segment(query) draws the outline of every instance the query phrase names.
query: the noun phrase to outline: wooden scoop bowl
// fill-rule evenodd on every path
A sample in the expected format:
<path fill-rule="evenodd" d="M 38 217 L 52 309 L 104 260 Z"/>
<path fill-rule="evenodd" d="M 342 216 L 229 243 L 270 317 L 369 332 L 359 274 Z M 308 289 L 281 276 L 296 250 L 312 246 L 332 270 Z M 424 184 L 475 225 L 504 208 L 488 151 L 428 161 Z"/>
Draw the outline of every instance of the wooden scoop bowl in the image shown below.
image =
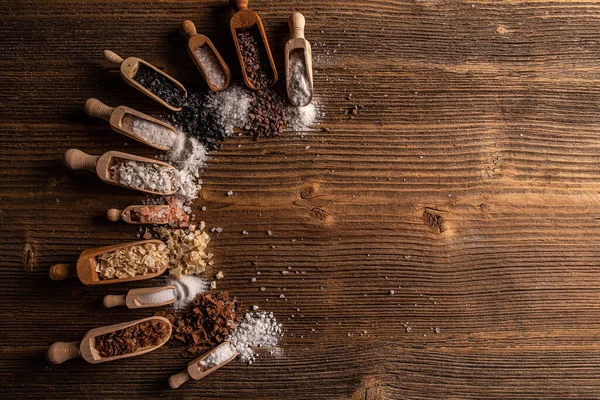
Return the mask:
<path fill-rule="evenodd" d="M 110 279 L 100 279 L 96 271 L 97 257 L 107 252 L 112 252 L 127 247 L 152 243 L 157 245 L 164 244 L 162 241 L 154 239 L 126 243 L 89 249 L 83 251 L 80 255 L 76 265 L 70 264 L 57 264 L 51 267 L 49 271 L 49 277 L 53 280 L 63 280 L 68 278 L 77 276 L 83 284 L 89 286 L 128 282 L 149 279 L 161 275 L 167 269 L 166 265 L 157 272 L 131 277 Z"/>
<path fill-rule="evenodd" d="M 136 221 L 131 219 L 131 213 L 137 208 L 146 207 L 153 210 L 167 209 L 167 210 L 171 207 L 168 205 L 131 205 L 122 210 L 114 208 L 107 210 L 107 219 L 112 222 L 116 222 L 122 220 L 128 224 L 141 225 L 149 224 L 154 225 L 160 225 L 155 222 L 144 222 Z"/>
<path fill-rule="evenodd" d="M 210 89 L 216 92 L 222 91 L 229 86 L 231 79 L 231 71 L 212 42 L 207 36 L 197 33 L 196 28 L 192 21 L 187 20 L 182 22 L 180 29 L 182 35 L 188 39 L 187 51 L 197 68 L 201 73 Z M 217 59 L 225 78 L 225 84 L 221 87 L 215 87 L 205 70 L 203 65 L 199 61 L 195 53 L 195 50 L 204 46 L 208 46 Z"/>
<path fill-rule="evenodd" d="M 210 374 L 220 368 L 232 361 L 238 356 L 238 352 L 234 350 L 233 354 L 231 357 L 220 364 L 208 369 L 204 369 L 204 367 L 199 363 L 207 358 L 218 349 L 224 346 L 232 346 L 231 342 L 223 342 L 218 346 L 201 356 L 191 361 L 188 365 L 187 369 L 170 377 L 168 382 L 171 388 L 175 389 L 179 387 L 190 379 L 199 380 Z"/>
<path fill-rule="evenodd" d="M 185 98 L 187 96 L 187 92 L 184 86 L 178 81 L 169 75 L 160 70 L 151 64 L 137 57 L 131 57 L 124 59 L 112 51 L 108 50 L 104 50 L 104 55 L 107 60 L 112 63 L 120 66 L 121 75 L 125 82 L 164 106 L 174 111 L 180 111 L 183 107 L 176 107 L 166 102 L 144 86 L 133 79 L 142 64 L 152 69 L 169 80 L 176 85 Z"/>
<path fill-rule="evenodd" d="M 286 82 L 286 86 L 288 98 L 292 104 L 298 107 L 302 107 L 308 105 L 312 101 L 313 91 L 312 53 L 310 44 L 304 37 L 305 18 L 300 12 L 294 12 L 289 17 L 288 22 L 291 34 L 288 41 L 285 46 L 285 60 Z M 310 95 L 308 101 L 304 104 L 295 104 L 291 94 L 290 83 L 291 77 L 290 64 L 289 62 L 291 54 L 296 51 L 303 53 L 307 76 L 310 86 Z"/>
<path fill-rule="evenodd" d="M 81 341 L 67 342 L 56 342 L 49 347 L 46 352 L 46 360 L 52 364 L 60 364 L 70 359 L 81 357 L 89 363 L 94 364 L 132 357 L 144 354 L 155 350 L 162 346 L 169 340 L 172 330 L 172 326 L 169 320 L 163 317 L 157 316 L 96 328 L 89 331 L 85 334 Z M 150 346 L 131 353 L 108 357 L 103 357 L 95 347 L 96 337 L 102 335 L 129 327 L 150 320 L 154 320 L 164 322 L 169 328 L 169 334 L 167 334 L 162 342 L 155 346 Z"/>
<path fill-rule="evenodd" d="M 119 106 L 115 108 L 109 106 L 94 98 L 89 98 L 85 104 L 85 111 L 89 116 L 101 118 L 109 122 L 111 128 L 115 131 L 142 143 L 160 150 L 169 150 L 170 147 L 154 144 L 139 136 L 133 129 L 133 121 L 136 119 L 144 120 L 161 126 L 171 131 L 176 135 L 179 135 L 178 131 L 170 125 L 164 122 L 126 106 Z"/>
<path fill-rule="evenodd" d="M 106 295 L 103 300 L 103 304 L 105 308 L 110 308 L 120 306 L 127 306 L 127 308 L 132 309 L 158 307 L 170 304 L 177 300 L 176 286 L 169 285 L 171 286 L 165 286 L 142 288 L 129 290 L 126 295 Z M 158 303 L 145 303 L 140 300 L 144 295 L 151 295 L 168 289 L 172 290 L 174 295 L 172 300 L 170 300 Z"/>
<path fill-rule="evenodd" d="M 272 79 L 271 87 L 278 81 L 278 76 L 276 67 L 268 42 L 263 24 L 258 14 L 248 9 L 248 0 L 230 0 L 230 5 L 236 12 L 230 22 L 230 27 L 234 43 L 240 64 L 245 84 L 249 88 L 253 90 L 258 90 L 249 79 L 247 74 L 245 62 L 241 52 L 237 36 L 238 32 L 248 29 L 254 26 L 258 29 L 271 67 Z"/>
<path fill-rule="evenodd" d="M 64 155 L 64 163 L 66 167 L 74 171 L 85 170 L 96 173 L 103 182 L 117 186 L 157 195 L 170 195 L 175 193 L 176 189 L 166 192 L 158 192 L 142 188 L 136 188 L 124 185 L 112 178 L 111 167 L 115 165 L 119 159 L 127 161 L 133 161 L 151 163 L 174 169 L 172 165 L 158 160 L 136 156 L 131 154 L 115 151 L 108 151 L 100 156 L 90 155 L 77 149 L 68 149 Z"/>

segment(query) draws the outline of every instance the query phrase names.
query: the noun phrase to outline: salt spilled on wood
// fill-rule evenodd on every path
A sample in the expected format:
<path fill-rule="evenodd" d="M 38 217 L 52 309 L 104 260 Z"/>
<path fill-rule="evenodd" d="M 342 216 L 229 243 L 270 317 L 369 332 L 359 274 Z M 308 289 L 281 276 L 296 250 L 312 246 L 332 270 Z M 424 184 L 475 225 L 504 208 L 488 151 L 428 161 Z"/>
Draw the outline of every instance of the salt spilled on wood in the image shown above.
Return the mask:
<path fill-rule="evenodd" d="M 277 346 L 279 339 L 282 335 L 281 324 L 278 324 L 272 313 L 262 312 L 252 312 L 246 314 L 244 319 L 237 327 L 233 334 L 225 340 L 230 341 L 239 354 L 239 359 L 250 364 L 256 359 L 256 353 L 254 348 L 273 347 Z"/>
<path fill-rule="evenodd" d="M 234 356 L 236 351 L 233 345 L 229 343 L 225 343 L 220 345 L 205 359 L 200 361 L 200 365 L 206 370 L 220 365 Z"/>
<path fill-rule="evenodd" d="M 196 48 L 195 55 L 202 66 L 206 75 L 206 77 L 215 88 L 220 89 L 225 85 L 226 78 L 218 59 L 208 44 L 200 47 Z"/>
<path fill-rule="evenodd" d="M 311 98 L 312 92 L 311 87 L 306 68 L 304 51 L 300 50 L 291 51 L 289 62 L 289 68 L 288 72 L 289 76 L 289 93 L 291 102 L 298 106 L 303 106 L 307 105 Z"/>
<path fill-rule="evenodd" d="M 166 302 L 173 300 L 177 298 L 177 294 L 175 290 L 171 288 L 167 288 L 157 292 L 149 293 L 141 295 L 136 298 L 140 303 L 145 304 L 158 304 Z"/>
<path fill-rule="evenodd" d="M 179 309 L 183 308 L 193 301 L 198 294 L 208 291 L 210 286 L 209 282 L 199 277 L 190 275 L 183 275 L 177 279 L 170 278 L 167 283 L 176 287 L 177 299 L 172 305 L 174 309 Z"/>
<path fill-rule="evenodd" d="M 193 138 L 188 138 L 185 134 L 180 134 L 170 150 L 166 154 L 164 157 L 168 162 L 176 168 L 175 177 L 178 184 L 178 189 L 176 196 L 186 203 L 197 198 L 197 193 L 201 187 L 202 181 L 200 177 L 201 170 L 204 166 L 207 157 L 206 150 L 203 145 Z"/>
<path fill-rule="evenodd" d="M 169 148 L 174 145 L 177 135 L 172 130 L 154 122 L 139 118 L 135 118 L 132 122 L 132 131 L 139 137 L 148 143 L 152 145 L 160 146 Z"/>

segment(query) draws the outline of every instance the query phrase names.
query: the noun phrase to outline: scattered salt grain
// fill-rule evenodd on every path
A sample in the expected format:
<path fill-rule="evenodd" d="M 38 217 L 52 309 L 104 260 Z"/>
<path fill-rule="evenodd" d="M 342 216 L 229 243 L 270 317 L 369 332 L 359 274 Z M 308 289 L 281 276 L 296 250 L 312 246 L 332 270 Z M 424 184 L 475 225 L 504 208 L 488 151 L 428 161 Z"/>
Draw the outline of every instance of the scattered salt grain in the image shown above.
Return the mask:
<path fill-rule="evenodd" d="M 174 145 L 177 135 L 174 131 L 166 127 L 151 121 L 139 118 L 134 118 L 131 125 L 132 131 L 139 137 L 151 145 L 170 148 Z"/>
<path fill-rule="evenodd" d="M 178 170 L 174 173 L 178 186 L 177 196 L 187 203 L 197 198 L 202 182 L 200 178 L 201 171 L 205 164 L 207 157 L 206 150 L 204 146 L 194 138 L 188 138 L 185 134 L 180 134 L 173 146 L 165 155 L 166 160 Z"/>
<path fill-rule="evenodd" d="M 207 78 L 211 85 L 220 90 L 225 84 L 226 79 L 218 59 L 208 44 L 203 46 L 199 47 L 194 52 L 200 64 L 203 68 Z"/>
<path fill-rule="evenodd" d="M 246 314 L 244 319 L 237 327 L 233 334 L 226 339 L 233 345 L 239 354 L 239 359 L 244 362 L 252 363 L 256 358 L 256 354 L 253 348 L 273 347 L 277 346 L 279 339 L 282 335 L 281 324 L 278 324 L 272 313 L 262 312 L 254 312 Z"/>

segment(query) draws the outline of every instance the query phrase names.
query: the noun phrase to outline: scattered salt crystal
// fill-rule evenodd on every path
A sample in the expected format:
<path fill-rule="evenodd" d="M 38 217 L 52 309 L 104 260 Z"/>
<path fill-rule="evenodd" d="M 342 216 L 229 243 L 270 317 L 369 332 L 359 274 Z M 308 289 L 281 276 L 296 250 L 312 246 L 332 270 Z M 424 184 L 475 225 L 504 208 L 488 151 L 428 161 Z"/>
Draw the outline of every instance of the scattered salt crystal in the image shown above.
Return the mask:
<path fill-rule="evenodd" d="M 272 348 L 277 346 L 279 337 L 282 337 L 281 324 L 278 324 L 272 313 L 262 312 L 246 313 L 243 321 L 239 324 L 233 334 L 226 339 L 233 345 L 239 354 L 239 360 L 250 363 L 254 361 L 256 357 L 256 353 L 253 349 L 259 347 L 268 347 Z"/>
<path fill-rule="evenodd" d="M 183 134 L 179 134 L 176 141 L 173 146 L 165 156 L 166 160 L 177 169 L 175 174 L 175 178 L 178 184 L 178 190 L 176 195 L 186 202 L 196 199 L 202 183 L 200 176 L 201 170 L 204 166 L 207 158 L 206 150 L 202 144 L 193 138 L 189 138 Z"/>
<path fill-rule="evenodd" d="M 225 84 L 226 78 L 218 59 L 208 44 L 195 49 L 194 53 L 203 69 L 210 84 L 220 90 Z"/>

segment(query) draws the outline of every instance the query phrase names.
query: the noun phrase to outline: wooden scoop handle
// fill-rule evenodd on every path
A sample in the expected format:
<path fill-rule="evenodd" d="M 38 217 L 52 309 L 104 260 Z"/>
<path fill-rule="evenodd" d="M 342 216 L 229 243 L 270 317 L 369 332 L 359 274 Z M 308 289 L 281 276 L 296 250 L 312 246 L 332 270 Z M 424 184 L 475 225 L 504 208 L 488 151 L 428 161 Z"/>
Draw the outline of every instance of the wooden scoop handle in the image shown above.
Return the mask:
<path fill-rule="evenodd" d="M 78 340 L 73 342 L 57 342 L 53 344 L 47 349 L 46 354 L 46 360 L 52 364 L 60 364 L 70 359 L 77 358 L 81 357 L 79 346 L 80 342 Z"/>
<path fill-rule="evenodd" d="M 192 36 L 197 34 L 197 31 L 195 26 L 193 22 L 189 20 L 186 20 L 181 23 L 180 27 L 180 31 L 183 36 L 189 39 Z"/>
<path fill-rule="evenodd" d="M 51 267 L 49 271 L 49 275 L 50 279 L 58 281 L 77 276 L 76 266 L 73 264 L 56 264 Z"/>
<path fill-rule="evenodd" d="M 126 295 L 106 295 L 103 300 L 103 304 L 105 308 L 114 308 L 112 307 L 122 306 L 126 305 Z"/>
<path fill-rule="evenodd" d="M 77 149 L 70 149 L 65 152 L 64 157 L 64 163 L 66 167 L 72 170 L 87 170 L 92 172 L 96 172 L 96 164 L 100 156 L 93 156 L 86 153 Z"/>
<path fill-rule="evenodd" d="M 109 106 L 94 98 L 89 98 L 86 102 L 84 108 L 85 112 L 89 115 L 93 117 L 97 117 L 109 121 L 114 108 Z"/>
<path fill-rule="evenodd" d="M 169 386 L 173 389 L 175 389 L 179 387 L 184 383 L 188 381 L 191 377 L 186 368 L 186 370 L 171 376 L 168 381 L 169 382 Z"/>
<path fill-rule="evenodd" d="M 107 219 L 112 222 L 116 222 L 120 220 L 121 218 L 121 216 L 122 210 L 116 209 L 117 208 L 112 208 L 108 210 L 107 211 L 106 216 L 107 214 Z"/>
<path fill-rule="evenodd" d="M 288 22 L 290 29 L 292 39 L 297 38 L 304 39 L 305 17 L 301 13 L 297 12 L 293 12 L 289 17 Z"/>
<path fill-rule="evenodd" d="M 237 12 L 241 10 L 247 10 L 248 8 L 248 0 L 230 0 L 230 6 Z"/>
<path fill-rule="evenodd" d="M 121 57 L 114 52 L 110 50 L 104 50 L 104 56 L 106 60 L 112 63 L 119 65 L 124 61 Z"/>

